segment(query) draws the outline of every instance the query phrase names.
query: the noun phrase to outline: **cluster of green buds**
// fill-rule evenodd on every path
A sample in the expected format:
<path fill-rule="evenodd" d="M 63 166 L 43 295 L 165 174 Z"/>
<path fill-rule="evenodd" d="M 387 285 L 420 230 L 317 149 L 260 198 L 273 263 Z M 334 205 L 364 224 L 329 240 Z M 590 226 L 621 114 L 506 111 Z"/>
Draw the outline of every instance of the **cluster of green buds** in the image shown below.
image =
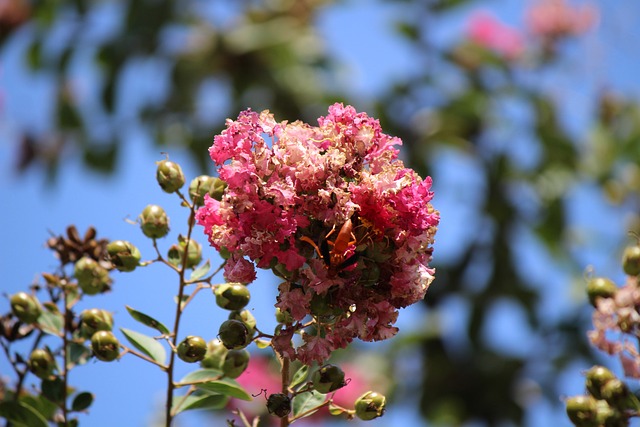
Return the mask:
<path fill-rule="evenodd" d="M 566 400 L 566 411 L 569 418 L 576 427 L 627 427 L 631 416 L 637 416 L 640 409 L 640 402 L 624 382 L 620 380 L 607 368 L 600 366 L 595 366 L 586 372 L 586 388 L 589 394 L 581 396 L 574 396 Z"/>
<path fill-rule="evenodd" d="M 224 375 L 230 378 L 237 378 L 245 371 L 248 366 L 250 359 L 250 353 L 245 349 L 230 350 L 218 339 L 214 339 L 208 343 L 205 356 L 201 361 L 202 368 L 215 369 L 222 371 Z"/>

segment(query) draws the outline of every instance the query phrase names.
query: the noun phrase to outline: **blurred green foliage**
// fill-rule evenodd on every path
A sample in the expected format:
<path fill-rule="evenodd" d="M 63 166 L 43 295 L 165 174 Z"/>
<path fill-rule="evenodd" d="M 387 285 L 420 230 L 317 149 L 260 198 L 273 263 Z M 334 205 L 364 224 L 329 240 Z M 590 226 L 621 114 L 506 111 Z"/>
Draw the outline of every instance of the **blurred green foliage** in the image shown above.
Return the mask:
<path fill-rule="evenodd" d="M 531 233 L 555 262 L 580 272 L 582 268 L 570 252 L 568 207 L 570 188 L 585 182 L 597 185 L 612 202 L 636 205 L 640 183 L 640 110 L 636 103 L 604 93 L 597 101 L 588 139 L 568 132 L 554 97 L 524 79 L 518 65 L 480 47 L 463 43 L 442 47 L 432 41 L 430 24 L 471 2 L 463 0 L 432 1 L 396 0 L 413 11 L 394 27 L 416 55 L 413 61 L 421 65 L 399 81 L 392 81 L 369 113 L 380 118 L 386 132 L 403 138 L 405 159 L 422 174 L 436 175 L 435 164 L 444 152 L 472 160 L 481 174 L 477 187 L 477 233 L 460 242 L 459 256 L 442 262 L 436 255 L 437 279 L 424 302 L 434 314 L 454 298 L 469 308 L 463 345 L 447 345 L 456 339 L 429 330 L 398 343 L 419 347 L 422 357 L 421 411 L 426 418 L 454 426 L 475 419 L 494 426 L 506 421 L 523 423 L 522 397 L 515 391 L 525 378 L 535 380 L 550 403 L 558 405 L 558 374 L 573 362 L 592 357 L 584 335 L 585 312 L 578 310 L 547 319 L 539 307 L 548 286 L 525 274 L 516 237 L 524 231 Z M 313 121 L 331 102 L 345 100 L 335 84 L 339 66 L 326 49 L 314 26 L 317 16 L 329 0 L 301 0 L 239 1 L 229 8 L 234 16 L 227 22 L 205 13 L 202 2 L 174 2 L 166 0 L 133 0 L 112 4 L 85 0 L 34 1 L 21 18 L 1 31 L 3 45 L 10 43 L 13 35 L 31 38 L 24 55 L 33 71 L 50 75 L 58 82 L 55 134 L 41 135 L 24 128 L 17 162 L 22 170 L 37 162 L 56 175 L 63 148 L 72 146 L 91 169 L 112 171 L 125 140 L 122 130 L 132 121 L 126 101 L 131 99 L 123 83 L 126 73 L 145 61 L 158 65 L 159 93 L 149 100 L 135 101 L 134 119 L 149 131 L 158 145 L 175 144 L 186 147 L 203 171 L 207 168 L 206 149 L 224 124 L 220 117 L 234 117 L 247 106 L 270 109 L 280 119 Z M 507 301 L 521 309 L 541 350 L 523 355 L 505 354 L 491 347 L 483 333 L 497 301 Z M 95 115 L 82 110 L 71 85 L 74 60 L 91 56 L 100 76 L 94 96 Z M 522 163 L 507 145 L 493 144 L 506 127 L 512 139 L 526 134 L 532 145 L 531 161 Z M 88 27 L 107 7 L 116 22 L 111 32 L 98 38 Z M 219 96 L 223 111 L 216 117 L 206 116 L 197 102 L 203 96 Z M 551 66 L 559 59 L 547 51 L 534 58 L 533 74 Z M 71 29 L 69 38 L 47 50 L 49 37 L 62 26 Z M 527 117 L 518 121 L 504 113 L 504 104 L 513 105 Z M 212 95 L 206 85 L 221 82 L 224 92 Z M 91 129 L 97 121 L 108 130 L 99 136 Z M 523 205 L 522 194 L 530 196 L 530 203 Z M 479 264 L 486 274 L 477 274 Z"/>

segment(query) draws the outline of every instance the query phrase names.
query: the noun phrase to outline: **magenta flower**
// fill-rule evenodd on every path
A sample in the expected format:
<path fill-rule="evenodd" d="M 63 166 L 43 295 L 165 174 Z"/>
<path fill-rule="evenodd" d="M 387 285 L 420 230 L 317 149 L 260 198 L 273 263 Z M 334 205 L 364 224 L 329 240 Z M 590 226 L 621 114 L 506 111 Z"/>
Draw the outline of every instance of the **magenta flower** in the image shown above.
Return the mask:
<path fill-rule="evenodd" d="M 397 159 L 400 139 L 384 134 L 377 120 L 355 111 L 354 107 L 335 104 L 329 108 L 329 115 L 318 119 L 319 127 L 299 122 L 277 122 L 267 110 L 261 113 L 243 111 L 236 121 L 228 120 L 226 130 L 216 136 L 209 152 L 218 169 L 219 175 L 228 185 L 220 202 L 206 196 L 205 204 L 197 213 L 197 222 L 203 226 L 212 246 L 229 251 L 231 256 L 225 269 L 226 280 L 247 282 L 256 275 L 247 264 L 247 258 L 261 268 L 269 268 L 285 281 L 280 285 L 276 306 L 292 315 L 294 323 L 283 327 L 271 343 L 278 352 L 307 363 L 324 361 L 334 349 L 344 347 L 354 339 L 379 340 L 393 336 L 397 330 L 393 325 L 397 317 L 397 309 L 421 301 L 434 277 L 434 271 L 429 265 L 440 214 L 432 206 L 431 178 L 423 179 Z M 290 340 L 294 333 L 302 333 L 302 344 L 294 348 Z"/>
<path fill-rule="evenodd" d="M 506 25 L 489 13 L 484 11 L 480 11 L 472 15 L 469 20 L 467 30 L 467 37 L 474 43 L 505 57 L 511 60 L 516 59 L 522 55 L 524 51 L 524 43 L 522 34 L 515 29 Z"/>
<path fill-rule="evenodd" d="M 540 0 L 527 11 L 526 19 L 527 27 L 532 34 L 545 38 L 553 39 L 566 36 L 583 34 L 594 26 L 598 20 L 598 10 L 593 4 L 585 4 L 578 6 L 572 6 L 566 3 L 565 0 Z"/>

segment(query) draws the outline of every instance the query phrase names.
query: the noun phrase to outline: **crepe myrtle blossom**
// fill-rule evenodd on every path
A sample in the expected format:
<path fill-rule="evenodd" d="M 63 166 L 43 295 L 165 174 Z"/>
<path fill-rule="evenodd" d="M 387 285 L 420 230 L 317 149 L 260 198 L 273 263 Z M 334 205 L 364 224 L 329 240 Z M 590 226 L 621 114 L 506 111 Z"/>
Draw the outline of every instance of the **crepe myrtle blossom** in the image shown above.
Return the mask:
<path fill-rule="evenodd" d="M 531 6 L 526 15 L 526 23 L 528 28 L 531 33 L 540 37 L 551 39 L 555 39 L 565 36 L 576 36 L 584 33 L 596 25 L 598 18 L 598 9 L 592 4 L 573 5 L 569 4 L 564 0 L 540 0 Z"/>
<path fill-rule="evenodd" d="M 524 39 L 522 34 L 517 30 L 504 24 L 493 15 L 485 11 L 480 11 L 473 14 L 469 19 L 467 26 L 467 37 L 474 43 L 498 54 L 502 56 L 506 59 L 513 60 L 521 57 L 524 52 Z"/>
<path fill-rule="evenodd" d="M 423 179 L 397 159 L 401 139 L 384 134 L 377 119 L 336 102 L 314 127 L 302 122 L 277 122 L 270 112 L 243 111 L 236 120 L 227 120 L 226 129 L 215 138 L 209 152 L 221 178 L 228 185 L 219 201 L 205 195 L 205 204 L 197 213 L 197 222 L 202 225 L 211 245 L 230 254 L 224 271 L 226 279 L 248 283 L 255 278 L 252 262 L 259 268 L 268 268 L 285 281 L 280 285 L 276 306 L 291 315 L 293 323 L 283 324 L 272 342 L 277 352 L 306 363 L 325 361 L 334 349 L 344 347 L 355 338 L 369 341 L 389 338 L 396 333 L 397 309 L 421 301 L 434 278 L 434 270 L 429 266 L 440 213 L 432 207 L 431 177 Z M 302 335 L 301 343 L 294 349 L 291 338 L 295 332 Z"/>

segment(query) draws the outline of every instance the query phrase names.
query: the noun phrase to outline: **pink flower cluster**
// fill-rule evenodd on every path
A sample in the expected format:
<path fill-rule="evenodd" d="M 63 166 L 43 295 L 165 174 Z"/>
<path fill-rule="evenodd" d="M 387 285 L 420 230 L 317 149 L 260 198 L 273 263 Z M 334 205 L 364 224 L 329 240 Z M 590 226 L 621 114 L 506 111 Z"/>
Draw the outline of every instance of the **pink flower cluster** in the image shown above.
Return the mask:
<path fill-rule="evenodd" d="M 596 23 L 598 19 L 598 12 L 594 5 L 589 4 L 578 6 L 572 6 L 563 0 L 540 0 L 528 10 L 526 19 L 528 27 L 532 34 L 545 38 L 554 39 L 565 36 L 582 34 L 592 28 Z"/>
<path fill-rule="evenodd" d="M 599 298 L 592 317 L 593 324 L 595 329 L 588 332 L 588 337 L 594 346 L 611 355 L 617 354 L 621 361 L 625 375 L 634 378 L 640 378 L 640 353 L 637 347 L 637 337 L 640 332 L 640 314 L 637 309 L 640 305 L 640 290 L 637 277 L 628 276 L 626 286 L 620 287 L 612 298 Z"/>
<path fill-rule="evenodd" d="M 249 283 L 255 278 L 252 262 L 261 268 L 269 268 L 285 280 L 280 286 L 277 307 L 294 318 L 271 342 L 280 354 L 308 363 L 325 361 L 334 349 L 344 347 L 355 338 L 369 341 L 389 338 L 398 331 L 393 325 L 398 315 L 397 309 L 421 301 L 434 277 L 434 270 L 428 266 L 440 214 L 432 207 L 431 178 L 423 179 L 397 159 L 400 139 L 383 134 L 378 121 L 348 106 L 333 104 L 327 116 L 318 119 L 319 127 L 299 122 L 277 122 L 269 112 L 243 111 L 236 121 L 228 120 L 226 130 L 216 136 L 209 152 L 218 169 L 219 177 L 229 184 L 220 202 L 209 197 L 197 214 L 198 223 L 203 225 L 212 247 L 229 250 L 231 255 L 225 268 L 226 280 Z M 296 332 L 302 333 L 302 343 L 294 348 L 292 338 Z"/>
<path fill-rule="evenodd" d="M 524 40 L 522 34 L 517 30 L 504 24 L 492 15 L 486 12 L 477 12 L 471 16 L 468 22 L 467 35 L 472 42 L 505 57 L 507 59 L 516 59 L 522 55 L 524 51 Z"/>

